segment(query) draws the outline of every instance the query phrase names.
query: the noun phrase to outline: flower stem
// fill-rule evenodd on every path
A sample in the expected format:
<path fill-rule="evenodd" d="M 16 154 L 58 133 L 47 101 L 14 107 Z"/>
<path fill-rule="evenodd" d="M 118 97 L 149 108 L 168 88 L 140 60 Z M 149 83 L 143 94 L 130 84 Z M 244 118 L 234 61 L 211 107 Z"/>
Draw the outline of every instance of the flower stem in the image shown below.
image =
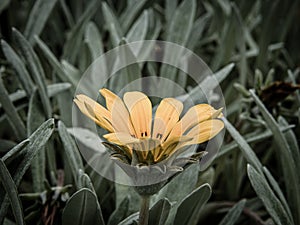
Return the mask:
<path fill-rule="evenodd" d="M 150 196 L 141 196 L 141 202 L 139 214 L 139 225 L 148 225 L 149 214 L 149 210 Z"/>

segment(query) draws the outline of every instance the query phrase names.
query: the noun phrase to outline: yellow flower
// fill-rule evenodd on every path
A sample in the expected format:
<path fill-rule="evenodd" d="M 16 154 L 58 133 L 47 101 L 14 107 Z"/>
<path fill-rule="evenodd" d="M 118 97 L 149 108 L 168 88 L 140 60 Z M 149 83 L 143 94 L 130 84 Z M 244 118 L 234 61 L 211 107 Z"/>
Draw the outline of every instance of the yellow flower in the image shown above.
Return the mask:
<path fill-rule="evenodd" d="M 103 136 L 108 142 L 104 144 L 110 148 L 113 157 L 127 164 L 135 166 L 154 165 L 176 156 L 189 146 L 205 142 L 217 135 L 224 127 L 223 121 L 218 118 L 223 118 L 222 109 L 217 110 L 207 104 L 199 104 L 190 108 L 184 116 L 180 119 L 180 115 L 183 109 L 183 104 L 179 101 L 173 98 L 166 98 L 161 101 L 156 110 L 154 118 L 152 120 L 152 106 L 151 102 L 147 96 L 141 92 L 136 91 L 124 93 L 123 100 L 107 89 L 101 89 L 100 92 L 106 101 L 106 108 L 90 98 L 84 95 L 77 95 L 74 101 L 82 112 L 91 119 L 98 125 L 110 132 Z"/>

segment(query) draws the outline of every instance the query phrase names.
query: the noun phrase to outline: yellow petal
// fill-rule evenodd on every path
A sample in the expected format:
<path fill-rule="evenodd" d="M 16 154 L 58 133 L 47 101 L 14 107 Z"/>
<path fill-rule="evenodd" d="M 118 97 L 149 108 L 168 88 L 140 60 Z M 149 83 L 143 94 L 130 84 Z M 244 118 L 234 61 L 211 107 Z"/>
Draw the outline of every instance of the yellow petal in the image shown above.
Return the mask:
<path fill-rule="evenodd" d="M 126 145 L 134 143 L 138 143 L 139 141 L 139 140 L 133 137 L 127 133 L 108 133 L 110 134 L 106 134 L 102 136 L 109 141 L 109 142 L 114 143 L 118 145 Z"/>
<path fill-rule="evenodd" d="M 205 142 L 211 139 L 217 135 L 224 127 L 224 125 L 223 121 L 216 119 L 211 119 L 213 120 L 208 120 L 201 123 L 197 125 L 188 132 L 187 135 L 188 136 L 193 138 L 192 140 L 184 144 L 186 145 L 197 144 Z"/>
<path fill-rule="evenodd" d="M 75 100 L 74 98 L 75 103 L 81 111 L 83 113 L 91 119 L 98 125 L 111 132 L 113 131 L 112 124 L 111 126 L 110 119 L 110 113 L 103 107 L 99 104 L 88 97 L 84 95 L 77 95 Z"/>
<path fill-rule="evenodd" d="M 156 111 L 153 128 L 152 135 L 153 138 L 164 140 L 166 138 L 170 131 L 178 121 L 183 108 L 183 104 L 179 101 L 173 98 L 167 98 L 162 100 L 158 107 Z"/>
<path fill-rule="evenodd" d="M 160 161 L 163 157 L 168 156 L 177 149 L 185 143 L 187 143 L 193 139 L 192 137 L 186 136 L 180 136 L 176 137 L 168 138 L 168 140 L 166 142 L 162 143 L 162 150 L 159 155 L 155 158 L 156 161 Z"/>
<path fill-rule="evenodd" d="M 111 119 L 111 115 L 107 109 L 106 109 L 98 103 L 92 99 L 85 95 L 81 94 L 79 95 L 77 95 L 76 98 L 77 99 L 81 102 L 86 103 L 84 104 L 90 105 L 94 112 L 97 116 L 105 118 L 110 121 Z"/>
<path fill-rule="evenodd" d="M 118 96 L 109 90 L 105 88 L 99 90 L 100 94 L 105 98 L 106 102 L 106 106 L 109 111 L 113 110 L 112 109 L 112 105 L 113 106 L 117 98 L 119 98 Z"/>
<path fill-rule="evenodd" d="M 108 109 L 111 113 L 111 118 L 112 116 L 111 122 L 115 130 L 115 132 L 124 132 L 136 136 L 135 130 L 134 129 L 130 118 L 129 113 L 123 101 L 116 95 L 107 89 L 101 89 L 100 92 L 102 94 L 106 101 L 106 105 Z"/>
<path fill-rule="evenodd" d="M 144 94 L 140 92 L 134 91 L 136 92 L 128 92 L 124 94 L 124 101 L 130 113 L 131 120 L 133 124 L 137 138 L 142 138 L 149 137 L 151 136 L 151 132 L 152 110 L 152 106 L 150 101 L 148 97 Z"/>
<path fill-rule="evenodd" d="M 204 121 L 216 118 L 219 118 L 223 116 L 222 112 L 222 108 L 218 110 L 214 109 L 213 107 L 208 104 L 199 104 L 195 106 L 194 106 L 188 110 L 188 111 L 179 122 L 175 125 L 170 134 L 170 136 L 179 136 L 183 134 L 185 132 L 190 129 L 197 124 L 198 124 Z"/>

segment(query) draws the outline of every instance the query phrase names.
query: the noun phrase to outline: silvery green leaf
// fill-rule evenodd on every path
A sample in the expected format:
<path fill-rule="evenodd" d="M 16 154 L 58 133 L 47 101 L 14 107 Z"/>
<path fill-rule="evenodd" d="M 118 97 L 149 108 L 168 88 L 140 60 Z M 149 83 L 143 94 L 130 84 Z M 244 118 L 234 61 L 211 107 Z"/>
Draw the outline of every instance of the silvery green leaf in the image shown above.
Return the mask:
<path fill-rule="evenodd" d="M 32 95 L 30 99 L 29 104 L 27 116 L 27 132 L 28 136 L 33 133 L 46 118 L 43 112 L 43 110 L 41 106 L 41 101 L 38 94 L 37 90 L 35 90 Z M 45 148 L 42 148 L 37 154 L 33 160 L 32 162 L 31 169 L 33 181 L 33 188 L 35 192 L 40 192 L 44 190 L 44 182 L 46 179 L 46 167 Z"/>
<path fill-rule="evenodd" d="M 20 183 L 23 176 L 31 164 L 31 163 L 33 159 L 41 148 L 46 144 L 52 134 L 54 127 L 54 121 L 53 119 L 49 119 L 42 124 L 29 138 L 29 143 L 26 148 L 26 150 L 27 150 L 22 158 L 21 162 L 18 162 L 17 166 L 14 169 L 12 176 L 15 183 L 17 187 L 18 187 Z M 3 196 L 4 201 L 0 201 L 1 202 L 0 209 L 0 224 L 2 223 L 7 212 L 9 205 L 8 197 L 0 194 L 0 197 Z"/>
<path fill-rule="evenodd" d="M 224 217 L 220 223 L 218 224 L 221 225 L 232 225 L 236 224 L 236 223 L 240 216 L 244 208 L 246 203 L 246 199 L 242 199 L 232 207 Z"/>
<path fill-rule="evenodd" d="M 289 217 L 282 204 L 279 200 L 275 195 L 264 176 L 258 172 L 255 168 L 248 164 L 247 170 L 248 174 L 248 176 L 253 187 L 257 194 L 264 204 L 264 205 L 269 213 L 276 224 L 281 225 L 290 224 L 294 224 Z"/>
<path fill-rule="evenodd" d="M 34 84 L 25 66 L 25 65 L 21 59 L 17 54 L 10 46 L 8 43 L 3 40 L 1 40 L 2 49 L 4 54 L 6 58 L 13 66 L 17 73 L 19 79 L 22 85 L 28 96 L 30 96 L 33 91 Z"/>
<path fill-rule="evenodd" d="M 67 202 L 62 214 L 62 225 L 89 225 L 94 224 L 101 225 L 105 225 L 99 205 L 97 199 L 97 197 L 93 192 L 86 188 L 83 188 L 73 194 Z"/>
<path fill-rule="evenodd" d="M 39 35 L 43 29 L 50 15 L 52 10 L 56 4 L 57 0 L 50 0 L 52 1 L 44 0 L 37 0 L 34 5 L 29 15 L 29 17 L 25 28 L 24 35 L 32 45 L 33 41 L 34 43 L 34 37 L 35 35 L 39 36 Z"/>
<path fill-rule="evenodd" d="M 290 202 L 291 208 L 295 221 L 300 221 L 300 214 L 298 213 L 300 208 L 300 195 L 294 195 L 295 192 L 300 194 L 300 177 L 298 176 L 297 167 L 299 166 L 296 166 L 298 163 L 294 157 L 298 157 L 294 150 L 291 149 L 292 145 L 289 144 L 284 134 L 280 131 L 280 127 L 273 116 L 272 116 L 268 110 L 256 94 L 254 90 L 249 91 L 262 114 L 269 128 L 272 132 L 274 136 L 274 140 L 277 145 L 275 149 L 281 161 L 285 184 L 287 191 L 288 201 Z"/>
<path fill-rule="evenodd" d="M 1 182 L 7 194 L 10 201 L 11 207 L 15 218 L 17 223 L 20 225 L 26 224 L 25 223 L 22 209 L 22 205 L 20 200 L 18 196 L 18 192 L 15 184 L 3 160 L 1 158 L 0 160 L 0 177 L 2 182 Z"/>
<path fill-rule="evenodd" d="M 0 73 L 0 101 L 3 108 L 14 131 L 16 135 L 17 139 L 21 140 L 25 138 L 26 136 L 26 130 L 24 124 L 17 111 L 9 97 L 8 93 L 3 83 L 1 72 Z"/>
<path fill-rule="evenodd" d="M 65 155 L 68 163 L 71 168 L 71 171 L 76 184 L 78 185 L 78 174 L 79 170 L 84 170 L 83 162 L 82 161 L 79 151 L 75 142 L 68 132 L 67 129 L 62 121 L 59 121 L 58 124 L 58 131 L 63 144 L 64 148 L 66 154 Z"/>
<path fill-rule="evenodd" d="M 52 113 L 52 109 L 46 88 L 46 79 L 44 70 L 38 57 L 30 44 L 20 32 L 14 28 L 13 27 L 13 32 L 12 32 L 14 40 L 20 51 L 21 56 L 22 55 L 26 62 L 31 75 L 38 89 L 39 94 L 42 102 L 42 105 L 46 114 L 47 118 L 51 118 L 50 117 Z"/>
<path fill-rule="evenodd" d="M 190 225 L 194 225 L 198 224 L 199 214 L 199 213 L 201 209 L 208 200 L 210 197 L 211 193 L 211 189 L 209 185 L 208 184 L 204 184 L 196 189 L 191 193 L 183 199 L 183 200 L 178 207 L 176 215 L 174 221 L 174 225 L 183 225 L 181 224 Z"/>

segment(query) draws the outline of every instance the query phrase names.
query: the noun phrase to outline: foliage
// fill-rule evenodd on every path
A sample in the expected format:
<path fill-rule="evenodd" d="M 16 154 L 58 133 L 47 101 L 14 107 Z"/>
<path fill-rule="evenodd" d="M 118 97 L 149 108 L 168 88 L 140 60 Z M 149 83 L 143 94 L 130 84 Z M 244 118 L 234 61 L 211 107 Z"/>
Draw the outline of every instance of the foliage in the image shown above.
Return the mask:
<path fill-rule="evenodd" d="M 139 201 L 130 188 L 106 180 L 88 166 L 79 152 L 73 137 L 79 132 L 78 139 L 92 149 L 96 146 L 85 138 L 89 131 L 77 128 L 72 131 L 71 115 L 73 95 L 81 76 L 91 63 L 105 52 L 122 44 L 140 40 L 165 40 L 187 47 L 201 57 L 214 72 L 214 76 L 220 83 L 226 102 L 226 117 L 224 121 L 227 130 L 223 145 L 211 165 L 203 171 L 193 167 L 188 169 L 174 179 L 152 199 L 149 224 L 184 224 L 188 225 L 205 224 L 300 224 L 300 179 L 298 173 L 300 169 L 299 137 L 300 109 L 299 76 L 299 26 L 293 22 L 299 20 L 299 1 L 261 1 L 235 1 L 157 0 L 153 1 L 139 0 L 113 1 L 87 0 L 83 1 L 55 0 L 1 0 L 0 5 L 0 36 L 1 40 L 0 71 L 0 224 L 76 224 L 87 225 L 91 224 L 128 225 L 137 223 Z M 172 67 L 148 62 L 139 65 L 132 65 L 125 70 L 126 76 L 121 80 L 112 80 L 108 85 L 111 89 L 120 90 L 128 81 L 139 77 L 156 74 L 180 83 L 197 102 L 202 100 L 198 89 L 190 79 L 179 76 L 180 72 Z M 140 57 L 148 53 L 148 49 L 136 49 Z M 166 48 L 165 55 L 171 54 L 171 50 Z M 172 60 L 176 61 L 179 54 L 174 54 Z M 104 166 L 102 171 L 107 171 L 110 165 Z M 165 88 L 166 94 L 173 95 Z"/>

